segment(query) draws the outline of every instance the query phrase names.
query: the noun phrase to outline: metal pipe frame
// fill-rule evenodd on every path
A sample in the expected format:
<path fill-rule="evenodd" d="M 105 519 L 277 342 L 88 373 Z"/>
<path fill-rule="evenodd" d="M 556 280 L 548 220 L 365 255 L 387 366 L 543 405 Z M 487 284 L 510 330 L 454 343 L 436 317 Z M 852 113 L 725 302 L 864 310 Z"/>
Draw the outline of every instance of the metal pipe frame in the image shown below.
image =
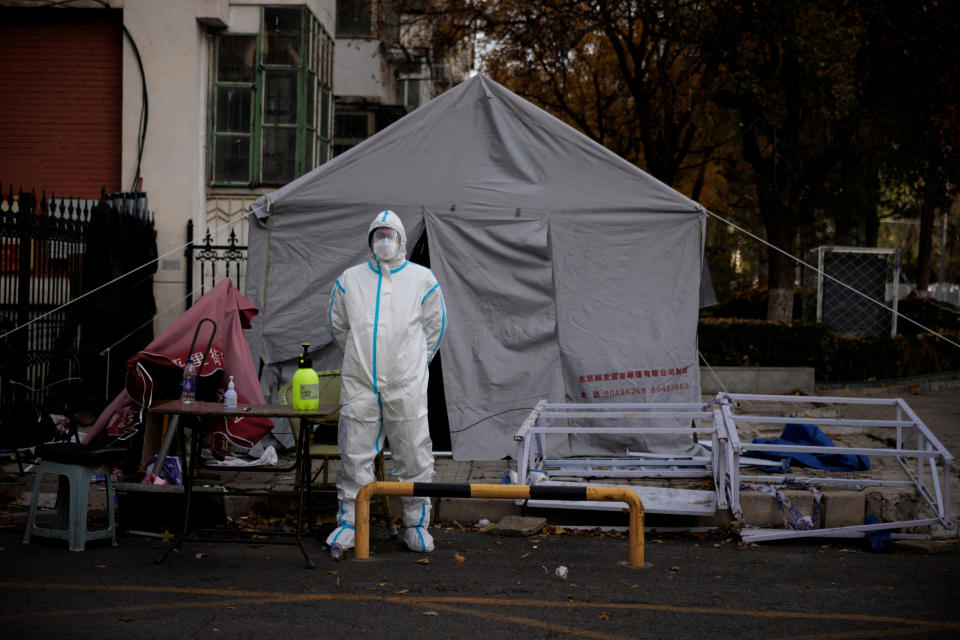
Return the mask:
<path fill-rule="evenodd" d="M 913 486 L 937 517 L 929 519 L 894 522 L 868 526 L 862 525 L 803 531 L 783 530 L 744 530 L 741 536 L 752 541 L 796 537 L 859 537 L 870 531 L 932 524 L 937 522 L 946 527 L 952 527 L 949 511 L 949 484 L 953 457 L 902 398 L 860 398 L 809 396 L 801 398 L 790 396 L 721 393 L 717 396 L 728 431 L 736 433 L 738 424 L 813 424 L 819 427 L 844 426 L 891 428 L 896 430 L 895 446 L 890 448 L 860 447 L 827 447 L 784 445 L 757 445 L 736 443 L 736 452 L 753 451 L 797 452 L 864 455 L 894 458 L 907 476 L 907 480 L 888 480 L 864 478 L 808 477 L 770 475 L 742 476 L 737 467 L 733 480 L 735 487 L 739 487 L 741 480 L 780 484 L 788 480 L 828 486 Z M 745 402 L 869 405 L 893 408 L 895 420 L 868 420 L 825 418 L 795 418 L 738 414 L 738 405 Z M 926 478 L 930 480 L 932 487 L 927 487 Z M 914 448 L 904 448 L 911 442 Z"/>
<path fill-rule="evenodd" d="M 623 502 L 629 506 L 629 566 L 642 567 L 644 563 L 644 531 L 643 526 L 644 506 L 639 496 L 628 488 L 592 487 L 588 486 L 566 487 L 543 487 L 523 485 L 466 484 L 389 482 L 372 482 L 361 488 L 355 500 L 355 558 L 364 559 L 369 558 L 369 542 L 370 524 L 369 511 L 370 499 L 375 496 L 396 496 L 447 497 L 493 499 L 526 499 Z"/>
<path fill-rule="evenodd" d="M 744 539 L 761 540 L 799 536 L 858 537 L 869 531 L 901 528 L 939 523 L 951 528 L 949 483 L 953 457 L 902 398 L 859 398 L 816 396 L 803 397 L 754 394 L 732 394 L 720 392 L 711 404 L 713 408 L 687 403 L 652 403 L 641 407 L 629 404 L 552 404 L 542 399 L 528 416 L 514 438 L 517 443 L 517 483 L 527 485 L 532 470 L 553 467 L 568 475 L 596 477 L 713 477 L 718 507 L 727 509 L 734 518 L 741 520 L 740 486 L 743 481 L 779 484 L 790 481 L 827 486 L 851 487 L 878 486 L 914 487 L 934 514 L 935 518 L 805 531 L 743 529 Z M 676 464 L 684 469 L 664 470 L 662 460 L 638 462 L 621 457 L 606 459 L 547 459 L 546 434 L 600 434 L 675 433 L 680 432 L 709 434 L 712 439 L 711 457 L 702 473 L 687 462 Z M 740 472 L 740 459 L 745 451 L 760 451 L 850 454 L 894 458 L 905 473 L 906 479 L 889 479 L 763 475 L 743 476 Z M 849 426 L 895 430 L 895 446 L 889 448 L 781 445 L 754 445 L 740 441 L 737 424 L 813 424 L 824 428 Z M 891 408 L 895 419 L 798 418 L 765 414 L 749 415 L 740 412 L 739 404 L 749 402 L 874 406 Z M 713 427 L 625 427 L 547 426 L 547 419 L 587 418 L 592 419 L 615 419 L 624 417 L 645 418 L 710 419 Z"/>
<path fill-rule="evenodd" d="M 613 403 L 594 404 L 582 403 L 549 403 L 542 399 L 524 421 L 514 438 L 518 444 L 517 463 L 517 483 L 528 484 L 531 470 L 554 466 L 563 466 L 567 475 L 575 475 L 578 470 L 583 477 L 682 477 L 687 478 L 710 477 L 709 461 L 706 457 L 701 464 L 695 465 L 690 462 L 677 462 L 672 465 L 690 467 L 683 470 L 598 470 L 597 466 L 618 467 L 628 466 L 641 467 L 645 464 L 654 467 L 664 467 L 663 461 L 640 461 L 638 455 L 627 461 L 621 457 L 605 459 L 575 460 L 547 459 L 545 435 L 595 434 L 632 435 L 646 433 L 685 433 L 715 436 L 715 414 L 700 403 L 651 403 L 647 404 Z M 613 427 L 572 425 L 566 426 L 548 426 L 548 419 L 620 419 L 629 417 L 643 419 L 710 420 L 713 426 L 694 427 Z"/>

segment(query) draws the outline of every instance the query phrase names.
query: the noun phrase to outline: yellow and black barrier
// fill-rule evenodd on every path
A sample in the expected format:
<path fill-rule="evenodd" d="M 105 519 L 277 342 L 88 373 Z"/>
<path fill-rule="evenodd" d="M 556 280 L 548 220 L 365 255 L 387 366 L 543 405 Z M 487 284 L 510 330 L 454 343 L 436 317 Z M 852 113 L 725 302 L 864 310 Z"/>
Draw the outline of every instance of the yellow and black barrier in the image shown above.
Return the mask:
<path fill-rule="evenodd" d="M 557 486 L 486 484 L 419 483 L 399 482 L 372 482 L 362 488 L 356 497 L 355 530 L 355 558 L 360 559 L 369 558 L 369 502 L 373 496 L 402 496 L 504 499 L 522 499 L 623 502 L 629 505 L 629 566 L 642 567 L 644 563 L 643 552 L 643 504 L 636 493 L 627 488 L 580 486 Z"/>

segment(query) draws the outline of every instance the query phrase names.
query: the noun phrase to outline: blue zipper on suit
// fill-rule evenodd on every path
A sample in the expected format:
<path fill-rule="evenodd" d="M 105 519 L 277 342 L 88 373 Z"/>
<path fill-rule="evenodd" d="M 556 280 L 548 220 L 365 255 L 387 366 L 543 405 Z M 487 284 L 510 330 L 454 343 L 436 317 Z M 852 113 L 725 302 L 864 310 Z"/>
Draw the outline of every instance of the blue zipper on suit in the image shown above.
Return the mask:
<path fill-rule="evenodd" d="M 372 369 L 373 387 L 374 393 L 378 393 L 377 372 L 377 340 L 379 325 L 379 319 L 380 303 L 382 280 L 382 264 L 377 258 L 377 271 L 378 275 L 377 294 L 375 313 L 373 338 L 372 353 Z"/>

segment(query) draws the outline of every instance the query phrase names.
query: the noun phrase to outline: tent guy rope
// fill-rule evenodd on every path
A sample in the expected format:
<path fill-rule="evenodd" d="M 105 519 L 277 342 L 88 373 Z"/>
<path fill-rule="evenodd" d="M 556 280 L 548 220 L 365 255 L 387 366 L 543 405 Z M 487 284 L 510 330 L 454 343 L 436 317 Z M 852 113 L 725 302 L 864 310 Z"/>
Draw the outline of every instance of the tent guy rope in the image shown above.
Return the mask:
<path fill-rule="evenodd" d="M 68 307 L 93 294 L 98 292 L 135 273 L 158 262 L 162 259 L 181 251 L 197 241 L 191 241 L 182 244 L 135 268 L 91 290 L 80 295 L 75 298 L 12 329 L 0 335 L 0 342 L 15 333 L 40 321 Z M 213 233 L 218 233 L 222 230 L 227 229 L 256 212 L 252 209 L 246 213 L 213 229 Z M 161 312 L 157 312 L 151 319 L 152 322 Z"/>
<path fill-rule="evenodd" d="M 885 304 L 874 299 L 853 287 L 830 275 L 786 251 L 728 220 L 705 208 L 707 214 L 754 239 L 768 247 L 778 252 L 813 271 L 875 304 L 895 314 L 899 317 L 915 325 L 923 330 L 960 349 L 960 343 L 953 340 L 895 310 Z"/>
<path fill-rule="evenodd" d="M 705 212 L 710 216 L 802 265 L 879 306 L 955 347 L 960 348 L 960 343 L 955 341 L 878 301 L 775 245 L 712 211 L 704 208 Z M 0 335 L 1 340 L 49 316 L 54 314 L 87 297 L 110 286 L 134 273 L 158 262 L 162 259 L 181 251 L 196 241 L 184 243 L 153 259 L 67 302 Z M 213 232 L 218 233 L 246 219 L 251 215 L 263 210 L 263 207 L 256 209 L 252 206 L 248 212 L 214 228 Z M 151 321 L 169 309 L 165 308 L 154 315 Z"/>

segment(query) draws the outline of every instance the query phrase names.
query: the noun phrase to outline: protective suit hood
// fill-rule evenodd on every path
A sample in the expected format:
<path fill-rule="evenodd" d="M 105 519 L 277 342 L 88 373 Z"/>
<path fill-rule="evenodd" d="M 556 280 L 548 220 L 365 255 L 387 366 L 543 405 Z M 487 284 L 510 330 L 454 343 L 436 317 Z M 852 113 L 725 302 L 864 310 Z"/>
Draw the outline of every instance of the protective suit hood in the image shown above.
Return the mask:
<path fill-rule="evenodd" d="M 392 269 L 401 265 L 405 262 L 407 253 L 405 230 L 401 220 L 398 215 L 388 209 L 381 212 L 372 220 L 368 229 L 368 238 L 367 243 L 371 258 L 375 263 L 380 261 L 373 253 L 372 246 L 372 238 L 375 228 L 388 227 L 397 231 L 399 239 L 399 247 L 396 255 L 393 260 L 384 263 Z"/>

